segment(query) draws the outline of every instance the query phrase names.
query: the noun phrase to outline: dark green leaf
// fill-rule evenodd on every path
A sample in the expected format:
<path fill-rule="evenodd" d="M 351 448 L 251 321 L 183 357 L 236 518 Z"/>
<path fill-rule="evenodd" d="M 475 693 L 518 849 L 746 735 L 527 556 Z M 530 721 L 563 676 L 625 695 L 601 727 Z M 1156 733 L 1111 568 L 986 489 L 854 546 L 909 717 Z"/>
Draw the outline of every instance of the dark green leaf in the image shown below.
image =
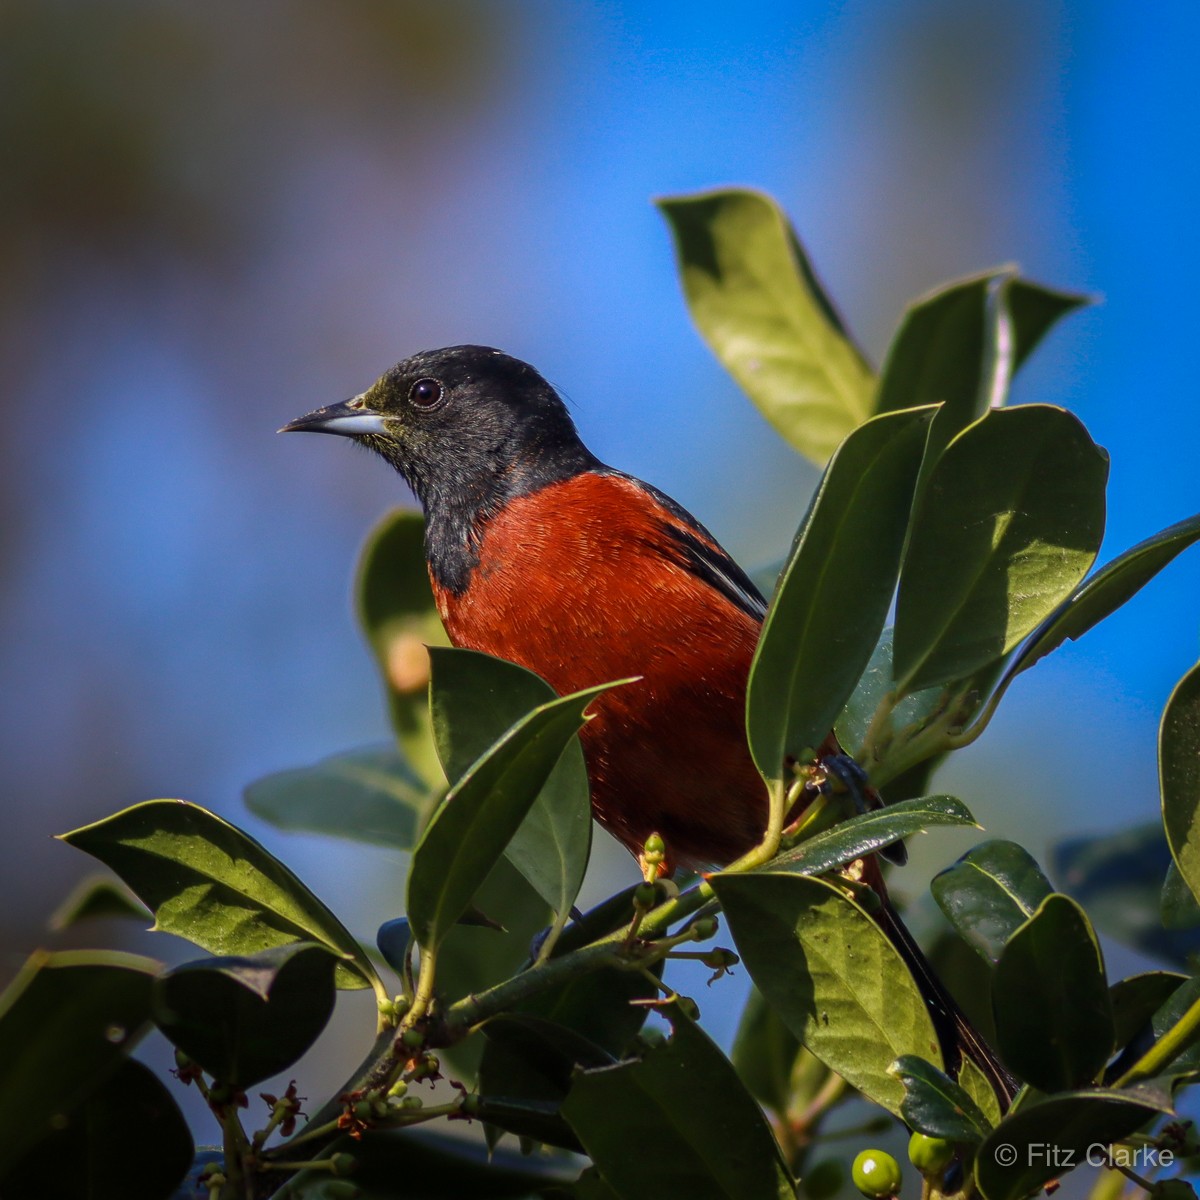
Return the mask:
<path fill-rule="evenodd" d="M 777 1115 L 786 1114 L 791 1101 L 793 1068 L 801 1050 L 800 1042 L 756 988 L 752 987 L 740 1020 L 731 1055 L 731 1059 L 743 1083 L 759 1102 Z"/>
<path fill-rule="evenodd" d="M 980 1147 L 975 1160 L 976 1178 L 984 1200 L 1022 1200 L 1075 1166 L 1088 1165 L 1087 1153 L 1090 1147 L 1096 1162 L 1096 1149 L 1124 1139 L 1158 1116 L 1162 1109 L 1152 1101 L 1123 1092 L 1092 1089 L 1047 1098 L 1024 1105 L 998 1125 Z"/>
<path fill-rule="evenodd" d="M 536 675 L 509 662 L 470 650 L 436 649 L 432 651 L 431 701 L 437 746 L 447 777 L 457 783 L 483 754 L 516 723 L 537 708 L 558 699 L 552 687 Z M 568 913 L 580 889 L 590 853 L 592 824 L 588 779 L 582 749 L 577 739 L 570 740 L 504 853 L 557 914 Z"/>
<path fill-rule="evenodd" d="M 963 802 L 951 796 L 927 796 L 878 809 L 847 819 L 828 830 L 804 841 L 770 861 L 769 870 L 787 870 L 806 875 L 818 875 L 855 860 L 911 835 L 935 826 L 978 826 Z"/>
<path fill-rule="evenodd" d="M 479 886 L 517 830 L 566 747 L 584 721 L 584 711 L 593 698 L 615 684 L 605 684 L 542 705 L 516 724 L 458 781 L 426 829 L 414 853 L 408 881 L 407 914 L 419 943 L 426 949 L 438 946 L 469 904 Z"/>
<path fill-rule="evenodd" d="M 904 1086 L 887 1071 L 893 1061 L 910 1053 L 942 1065 L 938 1038 L 922 996 L 897 950 L 872 918 L 833 886 L 821 880 L 793 873 L 717 874 L 710 881 L 722 904 L 739 954 L 756 985 L 801 1043 L 870 1099 L 898 1115 L 904 1096 Z"/>
<path fill-rule="evenodd" d="M 186 1173 L 193 1156 L 193 1143 L 186 1123 L 169 1091 L 145 1065 L 133 1060 L 124 1060 L 75 1107 L 57 1115 L 53 1131 L 24 1156 L 0 1181 L 0 1189 L 6 1198 L 35 1197 L 39 1200 L 159 1200 L 172 1194 Z"/>
<path fill-rule="evenodd" d="M 123 883 L 106 875 L 87 877 L 81 880 L 50 917 L 48 924 L 52 930 L 60 931 L 88 919 L 117 917 L 144 920 L 152 919 L 152 915 L 131 890 Z"/>
<path fill-rule="evenodd" d="M 217 1080 L 244 1088 L 286 1069 L 307 1051 L 323 1030 L 333 1010 L 335 995 L 333 979 L 336 960 L 324 945 L 297 943 L 265 950 L 253 956 L 208 958 L 185 964 L 167 971 L 155 982 L 154 1019 L 167 1038 Z"/>
<path fill-rule="evenodd" d="M 1098 927 L 1108 935 L 1147 954 L 1185 967 L 1191 956 L 1200 950 L 1200 929 L 1167 930 L 1162 927 L 1160 907 L 1161 882 L 1172 859 L 1159 821 L 1153 821 L 1114 834 L 1072 839 L 1054 848 L 1053 866 L 1065 889 L 1083 904 Z"/>
<path fill-rule="evenodd" d="M 291 871 L 245 833 L 199 806 L 180 800 L 155 800 L 138 804 L 110 817 L 61 836 L 63 840 L 105 862 L 155 913 L 154 929 L 174 933 L 217 955 L 249 954 L 298 941 L 312 941 L 327 946 L 333 954 L 354 960 L 338 967 L 339 988 L 380 987 L 375 970 L 355 939 Z"/>
<path fill-rule="evenodd" d="M 757 1104 L 743 1087 L 731 1063 L 697 1026 L 675 1013 L 671 1041 L 648 1052 L 644 1059 L 601 1070 L 579 1072 L 562 1110 L 606 1183 L 625 1200 L 661 1200 L 665 1197 L 686 1196 L 691 1200 L 785 1200 L 794 1196 L 794 1187 L 776 1142 Z"/>
<path fill-rule="evenodd" d="M 579 1159 L 571 1157 L 526 1156 L 501 1150 L 490 1153 L 482 1144 L 454 1133 L 435 1132 L 426 1127 L 402 1131 L 374 1131 L 359 1141 L 345 1139 L 331 1146 L 330 1152 L 349 1152 L 358 1164 L 351 1181 L 362 1200 L 395 1200 L 401 1193 L 405 1200 L 490 1200 L 503 1197 L 519 1198 L 540 1195 L 553 1187 L 566 1188 L 579 1173 Z M 311 1194 L 306 1188 L 328 1174 L 311 1172 L 299 1177 L 275 1195 L 281 1200 L 298 1200 Z"/>
<path fill-rule="evenodd" d="M 427 692 L 429 677 L 427 646 L 446 645 L 448 641 L 435 607 L 424 554 L 424 522 L 421 514 L 398 509 L 383 519 L 370 534 L 360 557 L 356 590 L 359 617 L 381 669 L 389 699 L 392 721 L 405 757 L 429 788 L 439 790 L 445 783 L 434 746 Z"/>
<path fill-rule="evenodd" d="M 1085 912 L 1069 897 L 1055 893 L 1045 898 L 1033 915 L 1009 937 L 996 966 L 993 997 L 999 1047 L 1006 1066 L 1043 1092 L 1056 1092 L 1093 1083 L 1115 1049 L 1114 1022 L 1101 951 Z"/>
<path fill-rule="evenodd" d="M 990 963 L 996 963 L 1013 932 L 1027 920 L 1053 889 L 1033 858 L 1020 846 L 1009 841 L 993 840 L 977 846 L 932 880 L 931 891 L 942 911 L 964 940 Z"/>
<path fill-rule="evenodd" d="M 1164 927 L 1169 930 L 1192 929 L 1200 924 L 1200 906 L 1187 884 L 1173 859 L 1167 867 L 1160 895 L 1160 913 Z"/>
<path fill-rule="evenodd" d="M 1119 981 L 1110 988 L 1110 997 L 1113 1013 L 1117 1047 L 1126 1046 L 1140 1031 L 1149 1026 L 1152 1017 L 1159 1011 L 1186 980 L 1185 976 L 1169 972 L 1156 971 L 1139 974 Z"/>
<path fill-rule="evenodd" d="M 878 416 L 854 431 L 832 457 L 796 538 L 786 571 L 767 616 L 752 665 L 747 694 L 747 720 L 750 746 L 756 764 L 767 781 L 780 780 L 786 757 L 820 744 L 855 688 L 883 628 L 892 597 L 908 522 L 908 513 L 932 409 Z"/>
<path fill-rule="evenodd" d="M 0 1124 L 0 1178 L 33 1144 L 49 1134 L 114 1071 L 149 1024 L 152 980 L 160 965 L 146 958 L 114 952 L 82 951 L 51 953 L 36 952 L 0 996 Z"/>
<path fill-rule="evenodd" d="M 963 1057 L 958 1069 L 958 1084 L 984 1115 L 990 1127 L 998 1123 L 1002 1116 L 1000 1103 L 992 1084 L 979 1066 L 970 1057 Z"/>
<path fill-rule="evenodd" d="M 1077 639 L 1128 601 L 1177 556 L 1200 538 L 1200 514 L 1177 523 L 1129 549 L 1097 571 L 1076 588 L 1058 608 L 1042 622 L 1008 665 L 999 687 L 1006 688 L 1013 677 L 1029 668 L 1067 641 Z"/>
<path fill-rule="evenodd" d="M 917 509 L 899 585 L 894 650 L 897 690 L 903 694 L 965 677 L 994 662 L 1016 646 L 1068 596 L 1093 562 L 1103 531 L 1107 458 L 1072 414 L 1042 404 L 992 411 L 955 437 L 932 469 Z"/>
<path fill-rule="evenodd" d="M 995 301 L 1003 283 L 1012 278 L 1016 268 L 1006 266 L 941 286 L 910 305 L 891 344 L 881 374 L 875 407 L 878 412 L 896 411 L 927 404 L 944 404 L 937 425 L 946 424 L 942 445 L 959 430 L 982 415 L 996 391 L 996 373 L 1001 372 L 1001 390 L 1008 384 L 999 362 L 996 345 L 999 337 L 1000 307 Z"/>
<path fill-rule="evenodd" d="M 683 288 L 693 320 L 709 346 L 772 425 L 797 451 L 822 464 L 842 439 L 869 416 L 874 383 L 872 373 L 833 309 L 786 217 L 769 197 L 748 190 L 731 189 L 663 199 L 657 203 L 672 228 Z"/>
<path fill-rule="evenodd" d="M 1070 312 L 1093 303 L 1093 298 L 1084 294 L 1060 291 L 1016 277 L 1004 287 L 1004 295 L 1013 333 L 1013 372 L 1022 366 L 1043 338 L 1056 323 Z"/>
<path fill-rule="evenodd" d="M 1200 997 L 1200 978 L 1194 977 L 1184 981 L 1169 997 L 1152 1017 L 1151 1025 L 1156 1042 L 1175 1029 L 1179 1022 Z M 1181 1075 L 1200 1071 L 1200 1031 L 1193 1031 L 1177 1046 L 1177 1054 L 1168 1065 L 1171 1075 Z"/>
<path fill-rule="evenodd" d="M 416 777 L 392 745 L 358 749 L 321 760 L 313 766 L 276 772 L 249 785 L 243 794 L 250 812 L 282 830 L 335 836 L 405 851 L 414 847 L 420 825 L 437 796 Z"/>
<path fill-rule="evenodd" d="M 1200 841 L 1194 832 L 1200 817 L 1200 664 L 1196 665 L 1183 678 L 1175 688 L 1164 710 L 1159 733 L 1159 765 L 1163 820 L 1173 859 L 1194 896 L 1200 899 Z"/>
<path fill-rule="evenodd" d="M 905 1055 L 893 1064 L 892 1071 L 905 1087 L 905 1097 L 901 1107 L 901 1116 L 910 1127 L 932 1137 L 938 1137 L 959 1144 L 974 1145 L 987 1136 L 993 1125 L 965 1089 L 921 1057 Z"/>

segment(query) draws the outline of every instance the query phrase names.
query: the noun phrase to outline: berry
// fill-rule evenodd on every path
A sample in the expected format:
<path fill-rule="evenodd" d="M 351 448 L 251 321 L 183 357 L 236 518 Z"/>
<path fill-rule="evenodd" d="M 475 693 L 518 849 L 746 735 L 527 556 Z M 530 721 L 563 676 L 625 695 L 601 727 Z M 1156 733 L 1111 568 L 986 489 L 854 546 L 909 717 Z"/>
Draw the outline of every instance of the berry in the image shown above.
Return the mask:
<path fill-rule="evenodd" d="M 855 1185 L 864 1196 L 876 1200 L 897 1194 L 901 1185 L 902 1177 L 899 1165 L 891 1155 L 879 1150 L 869 1149 L 859 1153 L 854 1160 L 852 1167 L 852 1178 Z"/>
<path fill-rule="evenodd" d="M 952 1143 L 942 1138 L 932 1137 L 919 1132 L 914 1132 L 909 1140 L 908 1155 L 911 1163 L 925 1176 L 940 1176 L 954 1159 L 954 1147 Z"/>

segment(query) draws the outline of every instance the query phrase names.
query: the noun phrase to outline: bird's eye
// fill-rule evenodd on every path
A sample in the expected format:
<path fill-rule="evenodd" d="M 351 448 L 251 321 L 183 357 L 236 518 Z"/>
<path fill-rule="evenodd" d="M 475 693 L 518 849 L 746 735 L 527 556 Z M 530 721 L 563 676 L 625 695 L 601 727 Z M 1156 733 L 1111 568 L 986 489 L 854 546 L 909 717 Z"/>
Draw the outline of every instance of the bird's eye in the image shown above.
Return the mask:
<path fill-rule="evenodd" d="M 409 399 L 412 404 L 418 407 L 427 409 L 436 406 L 443 398 L 443 387 L 438 381 L 430 378 L 423 378 L 416 381 L 412 386 L 409 393 Z"/>

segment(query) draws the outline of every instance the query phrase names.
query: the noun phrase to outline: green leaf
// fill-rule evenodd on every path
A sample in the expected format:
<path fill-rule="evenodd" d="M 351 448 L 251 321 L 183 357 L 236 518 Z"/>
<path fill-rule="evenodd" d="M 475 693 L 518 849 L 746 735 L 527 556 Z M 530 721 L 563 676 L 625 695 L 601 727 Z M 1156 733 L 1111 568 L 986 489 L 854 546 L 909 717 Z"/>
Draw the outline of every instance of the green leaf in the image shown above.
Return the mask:
<path fill-rule="evenodd" d="M 420 825 L 437 796 L 416 777 L 393 746 L 370 746 L 325 758 L 312 766 L 278 772 L 253 782 L 244 791 L 245 802 L 252 813 L 279 829 L 339 837 L 408 852 L 415 844 Z"/>
<path fill-rule="evenodd" d="M 1010 937 L 1032 914 L 1053 889 L 1035 861 L 1021 846 L 1008 841 L 990 840 L 976 847 L 934 878 L 931 884 L 932 894 L 945 915 L 963 939 L 991 964 L 997 962 Z"/>
<path fill-rule="evenodd" d="M 1005 266 L 941 286 L 909 305 L 889 349 L 882 369 L 875 406 L 877 412 L 897 411 L 927 404 L 944 404 L 937 424 L 945 424 L 944 441 L 982 415 L 997 389 L 997 373 L 1001 392 L 1006 389 L 1007 379 L 998 362 L 997 346 L 1001 316 L 997 299 L 1004 283 L 1012 278 L 1016 268 Z"/>
<path fill-rule="evenodd" d="M 452 928 L 522 822 L 564 750 L 584 721 L 584 710 L 593 698 L 616 684 L 605 684 L 541 705 L 515 725 L 457 782 L 427 827 L 415 851 L 409 875 L 407 912 L 419 944 L 426 950 L 437 947 Z"/>
<path fill-rule="evenodd" d="M 1022 1200 L 1076 1166 L 1089 1165 L 1089 1148 L 1096 1163 L 1097 1149 L 1125 1139 L 1165 1110 L 1149 1099 L 1114 1090 L 1092 1089 L 1057 1095 L 1024 1105 L 998 1125 L 981 1145 L 975 1159 L 976 1178 L 984 1200 Z"/>
<path fill-rule="evenodd" d="M 30 1147 L 47 1136 L 113 1072 L 149 1025 L 152 981 L 161 964 L 138 956 L 115 952 L 75 951 L 52 953 L 37 951 L 0 996 L 0 1124 L 0 1178 Z"/>
<path fill-rule="evenodd" d="M 1200 998 L 1200 976 L 1183 980 L 1151 1018 L 1151 1028 L 1155 1043 L 1172 1031 L 1189 1010 Z M 1200 1031 L 1194 1031 L 1177 1048 L 1177 1052 L 1169 1064 L 1169 1074 L 1176 1077 L 1200 1071 Z"/>
<path fill-rule="evenodd" d="M 990 1127 L 998 1124 L 1002 1117 L 1000 1102 L 989 1080 L 980 1067 L 969 1057 L 964 1056 L 959 1066 L 958 1083 L 984 1115 Z"/>
<path fill-rule="evenodd" d="M 1164 927 L 1169 930 L 1192 929 L 1200 924 L 1200 906 L 1187 884 L 1173 859 L 1167 867 L 1160 895 L 1160 913 Z"/>
<path fill-rule="evenodd" d="M 472 650 L 436 649 L 432 650 L 431 702 L 438 751 L 448 779 L 456 782 L 512 726 L 536 708 L 556 700 L 558 695 L 543 679 L 519 666 Z M 577 739 L 570 740 L 504 852 L 556 914 L 567 915 L 579 892 L 590 855 L 592 827 L 588 777 L 582 749 Z"/>
<path fill-rule="evenodd" d="M 445 785 L 432 737 L 431 715 L 427 700 L 428 660 L 424 647 L 449 644 L 436 609 L 424 553 L 424 522 L 421 514 L 398 509 L 384 518 L 370 534 L 360 557 L 356 587 L 358 614 L 385 681 L 393 725 L 406 760 L 430 789 L 439 790 Z"/>
<path fill-rule="evenodd" d="M 855 860 L 911 835 L 935 826 L 978 826 L 970 812 L 961 801 L 951 796 L 940 795 L 923 797 L 874 810 L 848 819 L 777 856 L 769 865 L 771 871 L 786 870 L 806 875 L 818 875 Z"/>
<path fill-rule="evenodd" d="M 318 1038 L 334 1009 L 335 993 L 333 978 L 336 960 L 324 945 L 296 943 L 266 950 L 252 956 L 210 958 L 184 964 L 166 972 L 155 982 L 154 1019 L 167 1038 L 217 1080 L 243 1088 L 286 1069 L 301 1057 Z"/>
<path fill-rule="evenodd" d="M 250 836 L 199 806 L 181 800 L 153 800 L 136 805 L 100 821 L 60 836 L 62 840 L 94 856 L 114 870 L 155 914 L 154 929 L 178 935 L 216 955 L 241 955 L 300 941 L 312 941 L 327 946 L 333 954 L 353 960 L 338 967 L 337 986 L 350 989 L 379 985 L 377 973 L 355 939 L 297 877 Z"/>
<path fill-rule="evenodd" d="M 932 470 L 917 509 L 899 585 L 894 648 L 897 691 L 902 694 L 963 678 L 997 660 L 1014 648 L 1069 595 L 1094 560 L 1104 527 L 1107 458 L 1072 414 L 1042 404 L 991 411 L 952 440 Z"/>
<path fill-rule="evenodd" d="M 1095 924 L 1106 934 L 1151 956 L 1186 967 L 1200 948 L 1200 929 L 1163 929 L 1161 914 L 1161 882 L 1172 860 L 1160 821 L 1153 821 L 1112 834 L 1072 839 L 1053 848 L 1052 866 L 1068 892 L 1083 904 Z"/>
<path fill-rule="evenodd" d="M 1144 1029 L 1150 1026 L 1151 1020 L 1186 980 L 1186 976 L 1168 972 L 1154 971 L 1139 974 L 1119 981 L 1110 988 L 1110 997 L 1113 1013 L 1116 1044 L 1118 1048 L 1126 1046 Z"/>
<path fill-rule="evenodd" d="M 747 721 L 750 746 L 756 764 L 767 781 L 780 781 L 786 757 L 820 744 L 853 691 L 879 637 L 890 606 L 908 522 L 908 513 L 932 409 L 880 415 L 854 431 L 837 451 L 828 466 L 796 538 L 785 573 L 766 618 L 750 672 L 747 696 Z"/>
<path fill-rule="evenodd" d="M 1044 337 L 1059 320 L 1074 310 L 1094 303 L 1093 297 L 1079 293 L 1073 293 L 1051 288 L 1025 279 L 1017 278 L 1010 281 L 1003 290 L 1013 335 L 1013 366 L 1014 372 L 1022 366 Z"/>
<path fill-rule="evenodd" d="M 706 342 L 771 424 L 795 449 L 819 464 L 825 461 L 844 437 L 869 417 L 874 382 L 872 372 L 835 313 L 785 215 L 768 196 L 746 190 L 732 189 L 662 199 L 658 203 L 672 230 L 684 292 L 693 319 Z"/>
<path fill-rule="evenodd" d="M 1159 765 L 1163 818 L 1167 839 L 1175 864 L 1194 896 L 1200 899 L 1200 663 L 1186 674 L 1173 691 L 1164 710 L 1159 733 Z"/>
<path fill-rule="evenodd" d="M 999 685 L 1005 689 L 1015 676 L 1031 667 L 1066 641 L 1077 639 L 1122 606 L 1184 550 L 1200 539 L 1200 514 L 1182 521 L 1137 544 L 1108 563 L 1079 585 L 1068 597 L 1035 631 L 1010 662 Z"/>
<path fill-rule="evenodd" d="M 911 1053 L 942 1065 L 938 1037 L 920 992 L 897 950 L 870 916 L 833 886 L 821 880 L 793 873 L 718 874 L 709 880 L 724 908 L 738 952 L 757 987 L 804 1046 L 869 1098 L 898 1116 L 904 1097 L 904 1086 L 887 1071 L 894 1060 Z"/>
<path fill-rule="evenodd" d="M 791 1103 L 793 1067 L 802 1051 L 800 1042 L 756 988 L 752 987 L 740 1020 L 730 1058 L 742 1081 L 751 1093 L 762 1105 L 778 1115 L 786 1114 Z"/>
<path fill-rule="evenodd" d="M 901 1109 L 902 1118 L 910 1127 L 927 1135 L 966 1145 L 976 1145 L 991 1131 L 992 1124 L 964 1088 L 922 1058 L 915 1056 L 903 1056 L 894 1063 L 891 1070 L 904 1086 L 905 1096 Z"/>
<path fill-rule="evenodd" d="M 996 965 L 993 998 L 999 1048 L 1007 1067 L 1045 1093 L 1088 1085 L 1096 1079 L 1115 1049 L 1114 1021 L 1101 951 L 1085 912 L 1069 897 L 1056 893 L 1046 897 L 1032 916 L 1009 939 Z"/>
<path fill-rule="evenodd" d="M 149 1068 L 134 1060 L 124 1060 L 74 1107 L 56 1115 L 53 1132 L 39 1142 L 0 1181 L 5 1197 L 36 1197 L 41 1200 L 157 1200 L 173 1195 L 192 1161 L 194 1149 L 188 1126 L 170 1093 Z"/>
<path fill-rule="evenodd" d="M 131 917 L 140 920 L 152 919 L 152 915 L 131 890 L 120 881 L 105 875 L 93 875 L 80 880 L 51 916 L 48 923 L 51 930 L 62 931 L 82 921 L 95 918 Z"/>
<path fill-rule="evenodd" d="M 648 1052 L 644 1059 L 605 1069 L 578 1073 L 562 1110 L 606 1183 L 625 1200 L 661 1200 L 665 1197 L 686 1196 L 691 1200 L 790 1200 L 796 1191 L 777 1144 L 757 1104 L 742 1085 L 731 1063 L 700 1029 L 677 1012 L 672 1015 L 674 1031 L 670 1041 Z"/>

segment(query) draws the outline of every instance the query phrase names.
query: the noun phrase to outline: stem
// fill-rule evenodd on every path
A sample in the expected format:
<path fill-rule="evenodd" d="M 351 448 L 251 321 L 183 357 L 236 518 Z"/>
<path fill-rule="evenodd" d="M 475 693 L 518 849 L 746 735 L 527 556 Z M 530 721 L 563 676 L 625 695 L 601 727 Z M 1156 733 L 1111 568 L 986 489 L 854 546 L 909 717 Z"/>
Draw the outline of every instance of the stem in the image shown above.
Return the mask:
<path fill-rule="evenodd" d="M 552 951 L 570 918 L 570 906 L 565 906 L 563 912 L 556 914 L 554 921 L 544 938 L 533 966 L 538 968 L 549 959 Z"/>
<path fill-rule="evenodd" d="M 888 691 L 882 698 L 873 715 L 858 752 L 859 756 L 867 763 L 882 757 L 876 753 L 876 743 L 885 728 L 899 700 L 895 691 Z"/>
<path fill-rule="evenodd" d="M 1177 1022 L 1123 1075 L 1112 1086 L 1118 1089 L 1128 1087 L 1158 1075 L 1193 1041 L 1200 1030 L 1200 999 L 1197 999 Z"/>
<path fill-rule="evenodd" d="M 402 1020 L 400 1027 L 402 1031 L 411 1028 L 427 1014 L 434 994 L 436 963 L 436 950 L 431 947 L 421 949 L 419 974 L 411 1006 Z"/>

